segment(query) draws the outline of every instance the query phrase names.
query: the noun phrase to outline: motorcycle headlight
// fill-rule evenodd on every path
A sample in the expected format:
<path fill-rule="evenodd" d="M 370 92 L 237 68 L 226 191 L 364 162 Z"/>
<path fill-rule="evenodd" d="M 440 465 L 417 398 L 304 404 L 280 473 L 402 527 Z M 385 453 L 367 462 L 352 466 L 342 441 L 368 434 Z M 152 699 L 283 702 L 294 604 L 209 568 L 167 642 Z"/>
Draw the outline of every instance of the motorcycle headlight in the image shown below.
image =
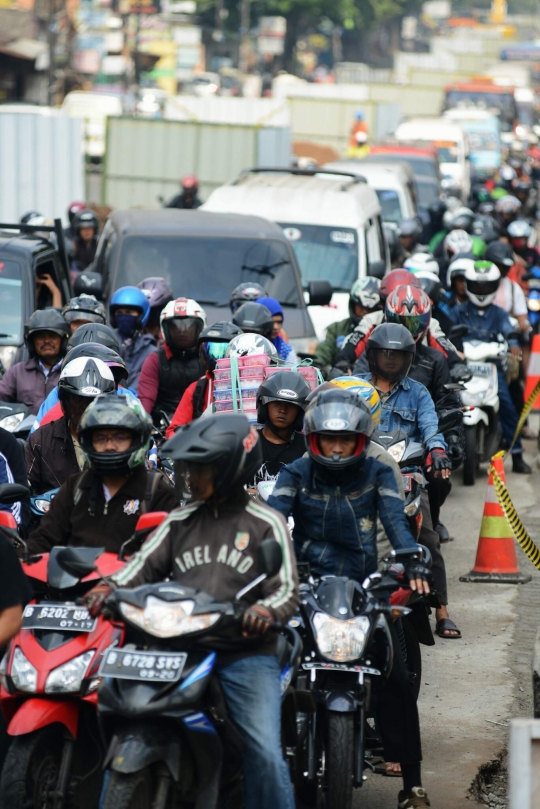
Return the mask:
<path fill-rule="evenodd" d="M 406 441 L 402 440 L 391 446 L 387 448 L 387 451 L 398 464 L 401 461 L 406 447 Z"/>
<path fill-rule="evenodd" d="M 23 420 L 25 416 L 24 413 L 17 413 L 6 416 L 0 420 L 0 427 L 10 432 L 14 431 L 19 425 Z"/>
<path fill-rule="evenodd" d="M 45 686 L 45 693 L 51 694 L 60 693 L 71 693 L 80 691 L 83 679 L 90 663 L 95 653 L 95 650 L 91 650 L 84 653 L 51 671 L 47 678 Z"/>
<path fill-rule="evenodd" d="M 122 614 L 128 621 L 142 629 L 146 632 L 160 638 L 167 638 L 200 631 L 208 628 L 215 624 L 220 618 L 220 613 L 209 613 L 192 616 L 195 602 L 191 600 L 176 602 L 166 602 L 153 596 L 149 596 L 146 601 L 144 609 L 139 608 L 124 602 L 120 602 L 120 610 Z"/>
<path fill-rule="evenodd" d="M 420 507 L 421 496 L 419 495 L 416 499 L 404 507 L 404 511 L 407 516 L 414 516 L 417 512 Z"/>
<path fill-rule="evenodd" d="M 527 305 L 530 310 L 536 312 L 540 311 L 540 299 L 538 298 L 528 298 L 527 301 Z"/>
<path fill-rule="evenodd" d="M 338 662 L 344 662 L 356 660 L 360 657 L 365 646 L 370 624 L 369 619 L 365 616 L 358 616 L 353 619 L 340 620 L 321 612 L 317 612 L 312 619 L 315 632 L 315 639 L 320 652 L 325 658 Z"/>
<path fill-rule="evenodd" d="M 51 501 L 39 498 L 33 501 L 33 505 L 34 505 L 36 509 L 43 513 L 47 513 L 49 510 L 51 505 Z"/>
<path fill-rule="evenodd" d="M 37 687 L 37 671 L 34 666 L 30 663 L 19 647 L 17 647 L 13 656 L 11 670 L 11 675 L 14 685 L 19 691 L 32 693 L 36 691 Z"/>

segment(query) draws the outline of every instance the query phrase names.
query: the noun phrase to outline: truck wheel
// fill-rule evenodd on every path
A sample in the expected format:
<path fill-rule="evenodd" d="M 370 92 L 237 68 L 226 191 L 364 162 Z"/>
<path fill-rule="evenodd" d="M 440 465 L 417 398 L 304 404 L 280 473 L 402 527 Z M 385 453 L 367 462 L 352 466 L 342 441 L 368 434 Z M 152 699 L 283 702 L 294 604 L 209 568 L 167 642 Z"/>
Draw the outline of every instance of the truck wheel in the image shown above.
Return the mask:
<path fill-rule="evenodd" d="M 463 482 L 465 486 L 472 486 L 475 484 L 477 468 L 477 448 L 476 444 L 477 432 L 476 425 L 464 427 L 464 448 L 463 471 Z"/>
<path fill-rule="evenodd" d="M 53 809 L 54 797 L 59 775 L 63 744 L 63 733 L 60 725 L 52 725 L 37 731 L 14 738 L 9 748 L 3 767 L 0 788 L 0 806 L 12 809 L 23 809 L 30 806 L 42 809 Z"/>
<path fill-rule="evenodd" d="M 125 774 L 112 771 L 109 776 L 109 780 L 102 809 L 147 809 L 152 806 L 153 798 L 153 782 L 151 769 L 147 767 L 137 773 Z"/>
<path fill-rule="evenodd" d="M 328 723 L 328 731 L 326 749 L 326 807 L 338 807 L 342 809 L 352 809 L 353 787 L 354 723 L 354 715 L 350 713 L 342 713 L 330 712 L 327 717 Z"/>

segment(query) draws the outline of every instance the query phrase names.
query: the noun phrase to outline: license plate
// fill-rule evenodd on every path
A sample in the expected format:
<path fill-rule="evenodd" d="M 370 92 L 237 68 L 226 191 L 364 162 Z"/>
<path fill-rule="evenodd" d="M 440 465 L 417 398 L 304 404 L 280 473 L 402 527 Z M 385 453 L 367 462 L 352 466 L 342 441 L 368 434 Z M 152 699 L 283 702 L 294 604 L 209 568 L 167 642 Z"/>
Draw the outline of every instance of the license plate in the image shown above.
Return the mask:
<path fill-rule="evenodd" d="M 49 604 L 27 605 L 23 613 L 22 628 L 27 629 L 59 630 L 79 632 L 93 632 L 97 621 L 90 616 L 86 608 L 78 606 L 70 606 L 63 604 Z"/>
<path fill-rule="evenodd" d="M 131 650 L 123 650 L 114 648 L 108 650 L 103 657 L 99 672 L 100 676 L 143 681 L 166 682 L 174 682 L 180 679 L 187 657 L 187 653 L 166 653 Z"/>
<path fill-rule="evenodd" d="M 412 475 L 406 474 L 407 475 L 402 475 L 403 486 L 405 492 L 410 492 L 412 489 Z"/>
<path fill-rule="evenodd" d="M 468 367 L 471 373 L 475 376 L 486 377 L 490 377 L 492 374 L 492 368 L 490 364 L 482 364 L 468 363 Z"/>

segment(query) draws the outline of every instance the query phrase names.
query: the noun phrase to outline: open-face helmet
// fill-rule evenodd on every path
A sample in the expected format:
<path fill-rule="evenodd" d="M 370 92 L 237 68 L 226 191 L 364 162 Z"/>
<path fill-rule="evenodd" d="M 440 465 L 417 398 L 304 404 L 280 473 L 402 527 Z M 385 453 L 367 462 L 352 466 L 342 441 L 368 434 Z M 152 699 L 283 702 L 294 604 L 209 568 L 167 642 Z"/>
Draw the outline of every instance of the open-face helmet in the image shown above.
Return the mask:
<path fill-rule="evenodd" d="M 309 386 L 304 378 L 300 373 L 292 371 L 279 371 L 269 377 L 260 385 L 256 395 L 257 411 L 257 421 L 261 424 L 265 424 L 269 421 L 268 412 L 268 403 L 280 401 L 295 405 L 299 408 L 298 414 L 293 426 L 295 431 L 302 431 L 304 409 L 307 405 L 307 399 L 311 391 Z"/>
<path fill-rule="evenodd" d="M 37 332 L 44 331 L 52 332 L 62 337 L 60 353 L 62 357 L 65 353 L 67 348 L 69 333 L 69 326 L 64 317 L 55 308 L 47 308 L 49 309 L 36 310 L 25 323 L 24 330 L 24 341 L 28 350 L 30 358 L 36 357 L 34 345 L 34 337 Z"/>
<path fill-rule="evenodd" d="M 106 324 L 106 311 L 104 306 L 95 296 L 87 294 L 82 294 L 78 296 L 70 299 L 68 303 L 62 308 L 62 314 L 68 323 L 76 321 L 92 322 Z"/>

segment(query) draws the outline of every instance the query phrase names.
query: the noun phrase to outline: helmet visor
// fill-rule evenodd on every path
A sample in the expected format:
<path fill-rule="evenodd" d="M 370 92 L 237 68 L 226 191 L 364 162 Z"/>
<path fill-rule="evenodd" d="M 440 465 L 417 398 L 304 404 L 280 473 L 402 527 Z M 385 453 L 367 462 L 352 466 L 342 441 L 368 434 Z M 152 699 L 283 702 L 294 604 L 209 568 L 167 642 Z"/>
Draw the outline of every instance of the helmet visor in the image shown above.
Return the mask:
<path fill-rule="evenodd" d="M 348 433 L 365 434 L 366 421 L 362 418 L 364 411 L 354 405 L 337 400 L 323 404 L 320 404 L 312 409 L 305 423 L 305 433 L 317 433 L 326 434 L 337 433 Z"/>
<path fill-rule="evenodd" d="M 225 357 L 229 343 L 227 342 L 205 342 L 201 344 L 201 350 L 203 361 L 208 369 L 208 370 L 213 371 L 216 365 L 217 360 Z"/>
<path fill-rule="evenodd" d="M 397 323 L 407 328 L 413 338 L 417 341 L 421 338 L 428 328 L 431 320 L 431 312 L 427 312 L 419 315 L 400 315 L 388 312 L 387 315 L 388 322 Z"/>
<path fill-rule="evenodd" d="M 485 281 L 487 280 L 477 281 L 467 280 L 467 287 L 468 291 L 477 296 L 482 297 L 495 294 L 499 286 L 500 278 L 493 281 Z"/>
<path fill-rule="evenodd" d="M 409 372 L 413 357 L 412 353 L 390 349 L 370 349 L 369 354 L 369 358 L 373 364 L 373 369 L 376 375 L 388 381 L 395 382 L 404 378 Z"/>
<path fill-rule="evenodd" d="M 168 343 L 171 348 L 177 348 L 182 350 L 193 347 L 195 345 L 203 327 L 203 323 L 201 319 L 197 317 L 187 317 L 183 318 L 173 318 L 164 322 L 165 335 Z"/>

